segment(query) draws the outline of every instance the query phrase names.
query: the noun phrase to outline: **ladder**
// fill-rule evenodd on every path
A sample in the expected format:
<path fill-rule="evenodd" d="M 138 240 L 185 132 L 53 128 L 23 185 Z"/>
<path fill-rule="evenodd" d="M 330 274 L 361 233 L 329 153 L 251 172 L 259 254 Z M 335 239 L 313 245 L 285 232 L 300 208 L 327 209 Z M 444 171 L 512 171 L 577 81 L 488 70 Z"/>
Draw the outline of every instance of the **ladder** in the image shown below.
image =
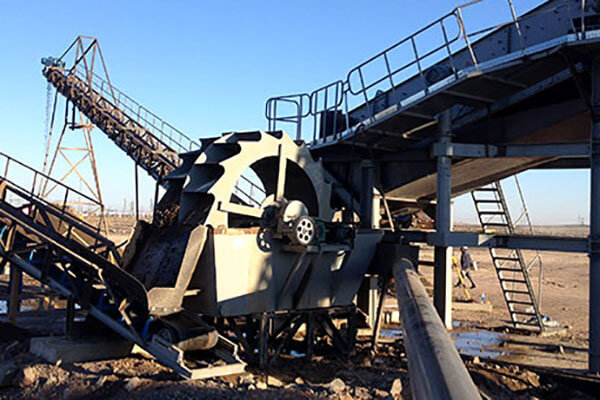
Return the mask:
<path fill-rule="evenodd" d="M 538 252 L 528 265 L 520 249 L 504 249 L 490 248 L 490 254 L 514 328 L 543 332 L 544 328 L 542 317 L 529 276 L 529 270 L 534 263 L 539 262 L 541 271 L 541 259 Z M 511 218 L 505 197 L 500 182 L 498 181 L 472 191 L 471 193 L 480 223 L 484 233 L 493 233 L 510 235 L 514 234 L 516 225 Z M 523 212 L 516 221 L 526 218 L 530 232 L 533 230 L 518 181 L 515 175 L 516 183 L 523 206 Z"/>

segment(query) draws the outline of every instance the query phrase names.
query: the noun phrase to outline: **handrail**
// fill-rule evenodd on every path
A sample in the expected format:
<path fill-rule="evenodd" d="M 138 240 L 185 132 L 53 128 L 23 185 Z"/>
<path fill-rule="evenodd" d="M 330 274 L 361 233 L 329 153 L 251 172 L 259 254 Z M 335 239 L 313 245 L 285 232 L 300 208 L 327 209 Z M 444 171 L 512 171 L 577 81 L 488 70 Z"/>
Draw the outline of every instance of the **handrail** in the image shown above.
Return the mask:
<path fill-rule="evenodd" d="M 16 159 L 0 151 L 0 159 L 4 159 L 4 168 L 0 173 L 0 182 L 5 181 L 9 183 L 14 187 L 28 194 L 33 198 L 60 213 L 76 219 L 89 228 L 94 231 L 99 231 L 101 227 L 101 221 L 95 226 L 70 213 L 67 209 L 69 201 L 69 195 L 76 195 L 90 203 L 91 207 L 98 208 L 103 210 L 104 206 L 97 200 L 39 171 Z M 36 186 L 41 180 L 50 181 L 55 185 L 63 188 L 65 193 L 62 202 L 59 206 L 44 198 L 36 193 Z M 17 183 L 13 180 L 9 178 L 10 164 L 16 164 L 33 174 L 32 187 L 28 189 Z"/>
<path fill-rule="evenodd" d="M 382 51 L 350 70 L 346 78 L 348 85 L 349 92 L 354 95 L 359 95 L 374 87 L 378 84 L 388 79 L 388 76 L 393 76 L 415 64 L 419 66 L 420 73 L 422 70 L 420 61 L 443 49 L 448 47 L 455 42 L 460 39 L 464 32 L 464 27 L 459 22 L 462 18 L 457 14 L 457 10 L 461 7 L 454 8 L 454 10 L 402 40 Z M 453 16 L 458 24 L 459 29 L 454 37 L 447 39 L 445 43 L 422 55 L 419 55 L 416 46 L 415 37 L 427 31 L 434 26 L 440 24 L 443 32 L 447 32 L 443 21 Z M 414 60 L 392 71 L 389 67 L 388 53 L 410 41 L 415 56 Z M 388 75 L 382 77 L 368 85 L 365 86 L 362 72 L 362 68 L 370 64 L 381 57 L 384 57 L 388 66 Z M 352 85 L 352 74 L 359 73 L 359 78 L 362 87 L 358 90 L 353 90 Z"/>
<path fill-rule="evenodd" d="M 296 138 L 301 140 L 302 128 L 302 119 L 308 117 L 310 114 L 310 105 L 311 99 L 309 95 L 305 93 L 297 94 L 269 98 L 265 105 L 265 116 L 268 121 L 268 131 L 277 131 L 277 121 L 288 123 L 296 123 Z M 277 116 L 277 109 L 278 103 L 287 103 L 295 105 L 297 110 L 295 115 L 291 115 Z M 304 113 L 305 98 L 309 105 L 308 111 Z"/>
<path fill-rule="evenodd" d="M 183 152 L 192 150 L 200 147 L 199 144 L 152 112 L 94 72 L 90 72 L 82 64 L 78 64 L 79 68 L 74 68 L 74 73 L 80 78 L 90 83 L 89 78 L 92 75 L 91 85 L 101 96 L 107 99 L 112 98 L 115 106 L 126 111 L 126 115 L 130 118 L 135 121 L 155 135 L 159 134 L 159 139 L 177 152 Z M 178 140 L 173 136 L 179 136 Z"/>
<path fill-rule="evenodd" d="M 413 95 L 417 95 L 419 91 L 403 94 L 403 99 L 397 92 L 398 85 L 408 80 L 397 81 L 398 75 L 412 67 L 416 67 L 418 71 L 415 77 L 421 81 L 421 91 L 428 95 L 431 87 L 438 81 L 428 82 L 428 71 L 434 67 L 441 67 L 448 70 L 443 72 L 444 76 L 454 76 L 457 80 L 459 72 L 455 58 L 463 51 L 462 57 L 470 58 L 471 68 L 479 69 L 479 61 L 474 51 L 472 39 L 495 29 L 514 25 L 521 51 L 525 51 L 525 42 L 521 27 L 523 19 L 564 7 L 570 10 L 568 1 L 549 9 L 542 9 L 537 13 L 529 13 L 522 17 L 517 16 L 512 0 L 505 0 L 510 14 L 510 20 L 501 24 L 471 32 L 467 31 L 462 10 L 486 0 L 473 0 L 456 8 L 396 43 L 381 51 L 350 70 L 343 80 L 338 80 L 312 92 L 310 96 L 311 102 L 309 115 L 296 116 L 292 118 L 279 116 L 276 107 L 270 107 L 274 103 L 298 95 L 274 97 L 267 100 L 266 116 L 269 128 L 275 126 L 278 122 L 297 123 L 297 133 L 301 131 L 298 127 L 302 125 L 304 119 L 310 117 L 314 118 L 312 140 L 320 139 L 327 140 L 343 134 L 336 125 L 324 134 L 316 135 L 319 127 L 329 127 L 322 120 L 328 117 L 326 111 L 337 111 L 343 103 L 346 122 L 345 131 L 355 128 L 361 121 L 350 121 L 349 112 L 349 101 L 357 96 L 361 97 L 369 118 L 374 118 L 376 113 L 372 104 L 379 97 L 371 98 L 367 93 L 387 81 L 386 87 L 391 97 L 391 103 L 399 108 L 405 106 L 405 101 Z M 341 84 L 343 89 L 339 100 L 340 104 L 317 109 L 315 95 L 321 89 Z M 420 54 L 417 45 L 419 35 L 440 27 L 439 36 L 443 42 Z M 412 48 L 412 58 L 400 66 L 394 66 L 391 62 L 391 53 L 406 44 Z M 365 67 L 380 62 L 384 67 L 384 73 L 367 82 L 365 78 Z M 581 10 L 581 32 L 585 36 L 584 6 Z M 450 34 L 448 21 L 455 21 L 457 30 L 455 34 Z M 440 60 L 433 60 L 434 56 L 440 52 L 447 53 L 447 57 Z M 465 44 L 456 49 L 451 47 L 461 39 Z M 423 62 L 427 59 L 432 60 L 431 64 Z"/>
<path fill-rule="evenodd" d="M 41 176 L 45 180 L 51 181 L 55 184 L 62 187 L 78 196 L 83 197 L 88 201 L 100 207 L 102 204 L 97 200 L 79 191 L 68 186 L 62 182 L 51 177 L 39 171 L 16 159 L 0 151 L 0 158 L 4 158 L 8 161 L 4 164 L 5 167 L 4 171 L 0 171 L 0 177 L 12 183 L 8 178 L 9 164 L 11 163 L 15 163 L 34 173 L 36 177 L 37 176 Z M 31 192 L 31 193 L 35 193 L 35 186 Z M 28 190 L 21 187 L 20 188 L 27 191 Z"/>

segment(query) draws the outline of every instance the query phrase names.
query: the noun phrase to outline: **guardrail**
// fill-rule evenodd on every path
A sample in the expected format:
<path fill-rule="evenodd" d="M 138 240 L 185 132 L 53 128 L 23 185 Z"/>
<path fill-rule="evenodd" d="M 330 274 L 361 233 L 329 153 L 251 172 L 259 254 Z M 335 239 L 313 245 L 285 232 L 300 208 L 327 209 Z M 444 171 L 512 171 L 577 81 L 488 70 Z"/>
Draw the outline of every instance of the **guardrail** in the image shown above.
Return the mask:
<path fill-rule="evenodd" d="M 89 88 L 110 101 L 125 113 L 127 117 L 135 121 L 162 142 L 176 152 L 184 152 L 199 148 L 199 144 L 115 87 L 110 81 L 102 52 L 96 38 L 80 35 L 71 44 L 58 59 L 51 58 L 43 59 L 42 62 L 49 62 L 56 66 L 62 67 L 66 76 L 73 74 L 87 83 Z M 69 56 L 73 56 L 73 63 L 68 69 L 64 67 Z M 105 78 L 95 72 L 100 68 Z"/>
<path fill-rule="evenodd" d="M 123 111 L 126 115 L 155 136 L 163 143 L 177 153 L 181 153 L 193 150 L 199 148 L 199 144 L 146 108 L 121 91 L 104 79 L 95 73 L 89 71 L 87 67 L 80 63 L 76 66 L 72 73 L 74 73 L 82 80 L 88 82 L 97 93 L 103 97 L 110 100 L 115 106 Z"/>
<path fill-rule="evenodd" d="M 4 153 L 0 152 L 0 193 L 2 200 L 10 203 L 24 200 L 21 195 L 11 199 L 9 193 L 5 191 L 7 184 L 34 199 L 59 215 L 64 215 L 71 219 L 77 220 L 80 224 L 97 233 L 101 232 L 103 221 L 99 217 L 97 224 L 92 224 L 88 221 L 84 221 L 77 213 L 82 214 L 91 214 L 98 211 L 103 211 L 104 207 L 99 201 L 77 190 L 73 189 L 61 182 L 47 175 Z M 43 196 L 39 194 L 43 191 L 53 193 L 53 195 Z M 17 207 L 21 204 L 12 204 Z"/>
<path fill-rule="evenodd" d="M 399 108 L 407 105 L 413 95 L 423 92 L 426 97 L 434 84 L 450 76 L 458 77 L 460 69 L 455 60 L 458 54 L 466 52 L 471 69 L 478 69 L 480 63 L 473 49 L 473 41 L 496 29 L 508 26 L 514 27 L 521 52 L 525 50 L 525 42 L 521 27 L 523 20 L 534 15 L 517 16 L 512 0 L 505 0 L 511 20 L 493 26 L 471 32 L 467 32 L 463 10 L 487 0 L 475 0 L 455 8 L 450 12 L 370 58 L 349 71 L 344 80 L 339 80 L 309 93 L 275 97 L 267 100 L 265 112 L 269 130 L 276 130 L 278 125 L 292 124 L 296 132 L 296 140 L 304 139 L 310 142 L 334 140 L 338 138 L 346 131 L 356 128 L 365 119 L 353 121 L 349 114 L 350 109 L 364 104 L 368 119 L 374 118 L 378 111 L 376 104 L 381 94 L 388 90 L 391 94 L 391 106 L 395 105 Z M 587 9 L 584 0 L 580 10 L 570 11 L 570 2 L 566 0 L 555 8 L 568 7 L 568 16 L 581 14 L 580 27 L 571 22 L 573 31 L 579 31 L 585 34 L 585 20 L 584 15 Z M 434 34 L 437 32 L 439 40 L 425 51 L 419 51 L 417 41 L 422 36 Z M 416 78 L 421 86 L 411 93 L 400 95 L 397 88 L 400 84 Z M 284 103 L 294 103 L 297 111 L 290 115 L 281 115 L 279 111 Z M 383 72 L 368 80 L 367 71 L 378 64 L 383 67 Z M 395 65 L 394 60 L 403 49 L 409 56 L 400 65 Z M 369 93 L 379 88 L 384 86 L 383 91 L 373 94 Z M 307 112 L 303 107 L 306 101 L 310 103 Z M 313 119 L 312 124 L 306 123 L 309 118 Z M 553 12 L 552 8 L 540 12 Z"/>

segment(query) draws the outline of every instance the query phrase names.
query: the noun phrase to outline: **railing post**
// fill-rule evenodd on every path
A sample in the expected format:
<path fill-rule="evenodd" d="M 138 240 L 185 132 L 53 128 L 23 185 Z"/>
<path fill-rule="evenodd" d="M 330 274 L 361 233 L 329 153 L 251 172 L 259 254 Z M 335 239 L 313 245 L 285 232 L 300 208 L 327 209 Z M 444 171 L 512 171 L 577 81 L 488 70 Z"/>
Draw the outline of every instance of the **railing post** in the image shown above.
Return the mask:
<path fill-rule="evenodd" d="M 300 95 L 300 99 L 298 103 L 297 104 L 297 115 L 296 136 L 296 140 L 299 141 L 302 139 L 302 134 L 301 129 L 302 121 L 303 101 L 304 98 L 303 95 Z"/>
<path fill-rule="evenodd" d="M 384 53 L 384 58 L 386 66 L 387 72 L 388 70 L 388 75 L 391 87 L 393 93 L 396 101 L 397 106 L 400 107 L 400 100 L 398 96 L 396 88 L 393 80 L 393 76 L 388 58 L 387 53 Z"/>
<path fill-rule="evenodd" d="M 366 105 L 372 117 L 374 116 L 374 113 L 369 102 L 367 92 L 361 67 L 360 66 L 357 70 L 359 74 L 359 78 L 361 83 L 361 86 Z"/>
<path fill-rule="evenodd" d="M 277 119 L 277 100 L 275 100 L 273 108 L 273 115 L 275 116 L 273 120 L 273 127 L 272 131 L 276 131 Z"/>
<path fill-rule="evenodd" d="M 457 17 L 459 22 L 459 26 L 468 49 L 475 67 L 478 68 L 478 63 L 471 44 L 470 42 L 468 33 L 466 31 L 463 18 L 462 11 L 461 7 L 457 7 Z"/>
<path fill-rule="evenodd" d="M 456 79 L 457 77 L 458 71 L 455 65 L 450 46 L 448 39 L 447 33 L 444 22 L 444 19 L 440 20 L 440 22 L 442 29 L 443 35 L 445 43 L 445 46 L 447 50 L 451 66 L 453 73 Z"/>
<path fill-rule="evenodd" d="M 342 86 L 342 87 L 344 98 L 345 117 L 346 125 L 345 129 L 350 129 L 350 125 L 349 108 L 348 99 L 350 91 L 346 92 L 344 88 L 345 82 Z"/>
<path fill-rule="evenodd" d="M 428 92 L 428 86 L 424 76 L 421 64 L 420 59 L 416 45 L 415 39 L 415 36 L 411 36 L 411 42 L 413 50 L 415 56 L 415 60 L 417 64 L 418 69 L 421 80 L 424 86 L 425 94 L 429 93 Z"/>
<path fill-rule="evenodd" d="M 4 177 L 7 178 L 8 176 L 9 166 L 11 159 L 7 157 L 5 166 Z"/>
<path fill-rule="evenodd" d="M 508 2 L 511 13 L 516 30 L 518 35 L 521 48 L 522 51 L 525 51 L 525 44 L 523 38 L 522 33 L 518 19 L 512 0 L 507 0 Z"/>

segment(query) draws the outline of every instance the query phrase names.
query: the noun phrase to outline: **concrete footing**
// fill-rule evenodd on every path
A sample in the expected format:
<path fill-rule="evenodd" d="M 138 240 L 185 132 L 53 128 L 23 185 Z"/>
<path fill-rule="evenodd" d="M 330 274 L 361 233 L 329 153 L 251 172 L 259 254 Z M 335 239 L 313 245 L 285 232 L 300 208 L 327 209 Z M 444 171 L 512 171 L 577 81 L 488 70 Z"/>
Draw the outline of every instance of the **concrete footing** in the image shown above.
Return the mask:
<path fill-rule="evenodd" d="M 65 337 L 37 337 L 30 340 L 30 352 L 42 358 L 51 363 L 55 363 L 60 360 L 66 363 L 94 361 L 124 357 L 131 353 L 133 347 L 132 343 L 124 340 L 100 338 L 94 338 L 68 339 Z"/>

